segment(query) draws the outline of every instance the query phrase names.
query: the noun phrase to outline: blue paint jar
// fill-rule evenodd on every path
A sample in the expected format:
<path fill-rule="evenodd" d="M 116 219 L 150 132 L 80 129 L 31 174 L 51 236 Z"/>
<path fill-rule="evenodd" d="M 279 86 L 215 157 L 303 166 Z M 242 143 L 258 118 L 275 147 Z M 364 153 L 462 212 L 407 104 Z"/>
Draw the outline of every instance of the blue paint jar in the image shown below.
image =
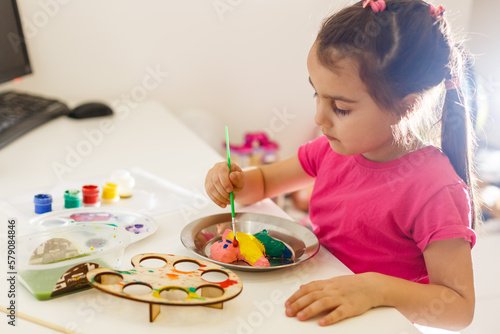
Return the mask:
<path fill-rule="evenodd" d="M 52 211 L 52 196 L 49 194 L 38 194 L 34 196 L 34 199 L 35 213 L 40 214 L 41 214 Z"/>

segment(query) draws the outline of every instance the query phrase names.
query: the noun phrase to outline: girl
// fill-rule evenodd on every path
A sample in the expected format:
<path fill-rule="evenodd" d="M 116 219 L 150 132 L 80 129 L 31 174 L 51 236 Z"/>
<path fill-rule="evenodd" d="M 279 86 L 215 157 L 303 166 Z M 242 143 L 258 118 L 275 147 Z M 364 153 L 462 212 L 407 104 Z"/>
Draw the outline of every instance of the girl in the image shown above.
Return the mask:
<path fill-rule="evenodd" d="M 233 164 L 231 174 L 226 163 L 218 163 L 207 174 L 205 186 L 208 196 L 222 208 L 229 203 L 229 193 L 233 191 L 238 202 L 244 205 L 314 184 L 310 205 L 310 216 L 314 232 L 322 244 L 356 274 L 308 283 L 291 296 L 285 304 L 287 316 L 304 320 L 320 315 L 319 325 L 328 325 L 363 313 L 376 306 L 393 306 L 412 321 L 424 325 L 458 330 L 469 325 L 473 318 L 475 302 L 471 256 L 471 248 L 475 242 L 475 234 L 472 229 L 478 215 L 474 198 L 474 183 L 471 172 L 470 153 L 469 117 L 461 101 L 462 91 L 459 78 L 462 58 L 459 48 L 451 40 L 442 7 L 437 8 L 421 0 L 361 1 L 338 12 L 325 21 L 310 51 L 307 61 L 310 82 L 315 91 L 316 107 L 315 123 L 322 128 L 323 136 L 299 148 L 298 155 L 274 164 L 243 171 Z M 441 129 L 441 137 L 437 147 L 430 145 L 425 130 Z M 429 98 L 437 90 L 444 92 L 444 102 L 435 100 L 435 108 L 425 108 Z M 427 127 L 416 124 L 419 119 L 431 124 Z"/>

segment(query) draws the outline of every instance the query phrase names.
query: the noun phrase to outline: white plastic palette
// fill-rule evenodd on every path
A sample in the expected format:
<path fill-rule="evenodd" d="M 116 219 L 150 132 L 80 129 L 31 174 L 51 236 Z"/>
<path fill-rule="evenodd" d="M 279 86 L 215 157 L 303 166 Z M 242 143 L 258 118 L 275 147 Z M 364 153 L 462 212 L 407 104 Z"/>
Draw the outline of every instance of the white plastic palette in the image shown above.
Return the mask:
<path fill-rule="evenodd" d="M 145 238 L 156 232 L 158 226 L 154 219 L 144 214 L 128 211 L 103 208 L 84 208 L 68 209 L 46 213 L 30 220 L 30 224 L 37 230 L 47 230 L 58 227 L 85 225 L 90 225 L 94 224 L 115 226 L 129 234 L 131 242 L 132 243 Z"/>

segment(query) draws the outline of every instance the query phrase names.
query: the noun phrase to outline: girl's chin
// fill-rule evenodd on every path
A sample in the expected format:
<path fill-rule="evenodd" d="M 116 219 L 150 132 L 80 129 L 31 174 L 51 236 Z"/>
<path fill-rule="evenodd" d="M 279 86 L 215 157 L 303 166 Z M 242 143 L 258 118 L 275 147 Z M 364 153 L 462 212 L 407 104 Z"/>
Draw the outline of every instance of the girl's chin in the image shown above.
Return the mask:
<path fill-rule="evenodd" d="M 329 141 L 330 146 L 332 150 L 338 154 L 343 155 L 352 155 L 347 153 L 345 149 L 343 149 L 338 140 L 336 141 Z"/>

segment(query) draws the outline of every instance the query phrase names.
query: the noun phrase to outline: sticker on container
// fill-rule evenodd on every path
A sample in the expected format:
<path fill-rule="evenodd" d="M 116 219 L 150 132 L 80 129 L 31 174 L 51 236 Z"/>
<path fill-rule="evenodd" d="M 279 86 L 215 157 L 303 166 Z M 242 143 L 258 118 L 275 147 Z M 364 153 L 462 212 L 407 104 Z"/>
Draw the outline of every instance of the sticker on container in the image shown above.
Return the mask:
<path fill-rule="evenodd" d="M 54 297 L 72 292 L 83 289 L 86 289 L 91 287 L 86 277 L 87 272 L 88 272 L 99 267 L 99 264 L 95 263 L 84 263 L 76 266 L 72 268 L 65 272 L 57 282 L 51 294 L 51 297 Z"/>

